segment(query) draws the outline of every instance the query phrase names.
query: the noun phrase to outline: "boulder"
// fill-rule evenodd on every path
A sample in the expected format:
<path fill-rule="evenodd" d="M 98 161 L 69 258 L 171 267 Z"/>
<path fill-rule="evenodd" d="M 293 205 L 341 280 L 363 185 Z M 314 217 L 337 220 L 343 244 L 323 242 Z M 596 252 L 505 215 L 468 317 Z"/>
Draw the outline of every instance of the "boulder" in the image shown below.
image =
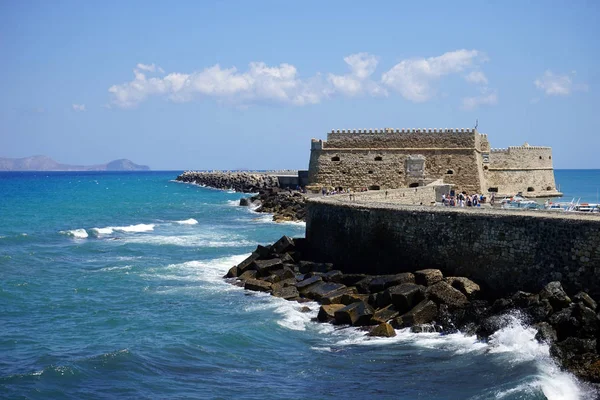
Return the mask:
<path fill-rule="evenodd" d="M 300 273 L 305 274 L 311 272 L 316 272 L 325 273 L 333 269 L 333 264 L 327 263 L 319 263 L 308 261 L 300 261 L 298 264 Z"/>
<path fill-rule="evenodd" d="M 286 252 L 294 250 L 295 246 L 294 244 L 294 240 L 284 235 L 276 242 L 271 246 L 271 250 L 276 253 L 278 254 L 282 254 Z"/>
<path fill-rule="evenodd" d="M 550 303 L 554 310 L 560 310 L 570 305 L 572 301 L 568 296 L 562 287 L 561 282 L 555 281 L 547 284 L 539 293 L 540 299 L 548 299 Z"/>
<path fill-rule="evenodd" d="M 596 339 L 586 339 L 571 337 L 559 342 L 555 342 L 550 348 L 550 354 L 555 357 L 561 360 L 567 360 L 579 354 L 592 353 L 596 352 Z"/>
<path fill-rule="evenodd" d="M 536 337 L 534 338 L 540 342 L 550 344 L 554 343 L 557 339 L 557 335 L 556 332 L 552 326 L 546 322 L 541 322 L 533 326 L 537 331 Z"/>
<path fill-rule="evenodd" d="M 272 258 L 273 255 L 271 251 L 270 247 L 266 247 L 261 245 L 258 245 L 255 251 L 255 252 L 258 256 L 257 258 L 263 259 L 267 259 Z"/>
<path fill-rule="evenodd" d="M 345 289 L 346 287 L 340 284 L 329 282 L 325 282 L 321 281 L 319 282 L 308 286 L 304 288 L 300 291 L 303 295 L 305 297 L 315 300 L 319 300 L 322 298 L 332 294 L 341 289 Z"/>
<path fill-rule="evenodd" d="M 391 320 L 397 317 L 399 314 L 393 307 L 392 305 L 391 305 L 384 308 L 376 310 L 372 318 L 372 322 L 375 323 L 379 324 L 390 321 Z"/>
<path fill-rule="evenodd" d="M 260 279 L 266 282 L 273 284 L 278 282 L 281 281 L 281 277 L 275 274 L 271 274 L 271 275 L 265 277 L 261 277 Z"/>
<path fill-rule="evenodd" d="M 341 271 L 337 270 L 331 270 L 322 275 L 322 279 L 325 281 L 330 282 L 341 283 L 341 281 L 343 274 Z"/>
<path fill-rule="evenodd" d="M 282 254 L 281 254 L 280 258 L 282 262 L 284 265 L 289 264 L 293 265 L 294 263 L 295 265 L 295 260 L 291 254 L 287 252 Z"/>
<path fill-rule="evenodd" d="M 253 268 L 258 272 L 259 276 L 266 276 L 271 275 L 271 271 L 282 268 L 283 264 L 280 258 L 271 258 L 273 259 L 259 260 L 255 260 L 253 263 Z"/>
<path fill-rule="evenodd" d="M 281 288 L 273 289 L 273 296 L 282 298 L 286 300 L 294 299 L 298 297 L 299 297 L 299 293 L 296 287 L 292 286 L 287 286 Z"/>
<path fill-rule="evenodd" d="M 529 318 L 529 323 L 536 323 L 546 321 L 551 314 L 553 313 L 553 309 L 548 300 L 544 299 L 533 305 L 529 307 L 524 309 L 524 311 Z"/>
<path fill-rule="evenodd" d="M 511 298 L 512 301 L 515 306 L 521 308 L 525 308 L 539 304 L 540 300 L 539 295 L 525 292 L 521 291 L 517 291 Z"/>
<path fill-rule="evenodd" d="M 430 300 L 423 300 L 412 309 L 408 312 L 401 316 L 402 322 L 404 326 L 408 326 L 424 324 L 428 324 L 434 321 L 437 317 L 438 309 L 436 303 Z"/>
<path fill-rule="evenodd" d="M 319 276 L 313 276 L 296 283 L 295 285 L 297 289 L 301 292 L 305 289 L 311 285 L 313 285 L 319 282 L 322 282 L 322 278 Z"/>
<path fill-rule="evenodd" d="M 564 308 L 559 311 L 554 313 L 548 318 L 548 322 L 553 326 L 557 333 L 557 337 L 559 341 L 563 341 L 569 337 L 576 336 L 580 327 L 580 321 L 576 318 L 574 306 L 570 307 Z"/>
<path fill-rule="evenodd" d="M 336 324 L 348 324 L 354 326 L 364 326 L 369 324 L 374 313 L 374 309 L 366 302 L 356 302 L 342 308 L 338 310 L 334 313 Z"/>
<path fill-rule="evenodd" d="M 439 304 L 443 303 L 451 307 L 457 308 L 461 308 L 467 305 L 469 301 L 465 295 L 445 282 L 443 281 L 438 281 L 438 282 L 428 287 L 426 293 L 427 297 Z"/>
<path fill-rule="evenodd" d="M 242 206 L 248 206 L 250 205 L 250 201 L 249 198 L 241 198 L 239 202 L 239 205 Z"/>
<path fill-rule="evenodd" d="M 396 310 L 401 313 L 405 313 L 411 309 L 422 300 L 424 299 L 425 288 L 423 286 L 409 283 L 405 283 L 397 286 L 392 286 L 384 291 L 381 302 L 388 304 L 393 304 Z"/>
<path fill-rule="evenodd" d="M 239 263 L 237 267 L 238 269 L 238 274 L 241 274 L 252 268 L 253 264 L 254 261 L 259 258 L 259 254 L 255 252 L 248 257 L 240 263 Z"/>
<path fill-rule="evenodd" d="M 247 270 L 238 277 L 238 279 L 243 280 L 255 279 L 257 276 L 257 271 L 253 270 Z"/>
<path fill-rule="evenodd" d="M 324 296 L 320 300 L 321 304 L 343 304 L 343 296 L 356 294 L 356 289 L 353 287 L 349 288 L 344 286 L 344 287 L 339 289 Z M 348 304 L 349 304 L 355 301 L 349 301 Z"/>
<path fill-rule="evenodd" d="M 234 266 L 230 268 L 225 276 L 225 278 L 234 278 L 238 276 L 238 267 L 236 266 Z"/>
<path fill-rule="evenodd" d="M 296 274 L 295 273 L 289 266 L 284 265 L 283 268 L 272 271 L 273 274 L 277 275 L 280 279 L 280 281 L 286 280 L 289 279 L 295 279 Z"/>
<path fill-rule="evenodd" d="M 280 290 L 285 287 L 294 286 L 297 282 L 295 278 L 288 278 L 290 279 L 281 280 L 278 282 L 272 284 L 272 287 L 273 291 Z"/>
<path fill-rule="evenodd" d="M 411 332 L 416 333 L 432 333 L 436 332 L 436 327 L 430 324 L 421 324 L 419 325 L 415 325 L 410 328 Z"/>
<path fill-rule="evenodd" d="M 367 277 L 367 275 L 363 274 L 343 274 L 339 282 L 347 286 L 355 286 L 358 282 Z"/>
<path fill-rule="evenodd" d="M 573 297 L 573 301 L 578 303 L 582 303 L 587 307 L 594 311 L 596 310 L 597 306 L 597 304 L 587 293 L 583 292 L 579 292 Z"/>
<path fill-rule="evenodd" d="M 383 322 L 371 329 L 368 335 L 370 336 L 379 337 L 392 337 L 396 336 L 396 333 L 394 329 L 389 323 L 385 322 Z"/>
<path fill-rule="evenodd" d="M 420 270 L 415 272 L 414 275 L 415 279 L 415 283 L 425 286 L 430 286 L 438 282 L 443 280 L 443 275 L 441 271 L 437 269 L 426 269 Z"/>
<path fill-rule="evenodd" d="M 587 307 L 582 303 L 576 303 L 573 307 L 573 314 L 579 322 L 579 330 L 577 333 L 577 337 L 588 338 L 595 338 L 599 336 L 600 332 L 600 319 L 592 309 Z"/>
<path fill-rule="evenodd" d="M 245 283 L 244 288 L 248 290 L 256 291 L 269 292 L 271 291 L 271 284 L 267 282 L 261 280 L 253 279 L 248 279 Z"/>
<path fill-rule="evenodd" d="M 335 320 L 335 312 L 345 307 L 345 305 L 341 304 L 331 304 L 327 305 L 321 305 L 319 312 L 317 316 L 318 321 L 323 322 L 330 322 Z"/>
<path fill-rule="evenodd" d="M 386 275 L 378 276 L 371 280 L 369 284 L 369 292 L 372 293 L 380 292 L 392 286 L 396 286 L 405 283 L 415 283 L 415 276 L 411 273 L 399 273 L 401 274 L 390 275 Z"/>
<path fill-rule="evenodd" d="M 374 278 L 375 277 L 368 276 L 359 281 L 354 285 L 359 293 L 362 294 L 369 294 L 369 287 L 370 283 Z"/>
<path fill-rule="evenodd" d="M 356 302 L 368 302 L 368 295 L 361 294 L 355 293 L 348 293 L 341 296 L 341 303 L 347 305 L 349 305 Z"/>
<path fill-rule="evenodd" d="M 476 332 L 477 336 L 483 338 L 487 338 L 495 332 L 507 326 L 510 322 L 510 316 L 505 314 L 503 315 L 493 315 L 481 321 Z"/>
<path fill-rule="evenodd" d="M 498 313 L 503 312 L 503 311 L 512 309 L 514 306 L 512 300 L 504 298 L 499 298 L 501 299 L 497 299 L 493 302 L 491 311 L 494 313 Z"/>
<path fill-rule="evenodd" d="M 474 282 L 467 278 L 463 277 L 448 277 L 443 280 L 453 287 L 458 290 L 465 295 L 469 299 L 473 299 L 477 298 L 480 292 L 480 286 Z"/>

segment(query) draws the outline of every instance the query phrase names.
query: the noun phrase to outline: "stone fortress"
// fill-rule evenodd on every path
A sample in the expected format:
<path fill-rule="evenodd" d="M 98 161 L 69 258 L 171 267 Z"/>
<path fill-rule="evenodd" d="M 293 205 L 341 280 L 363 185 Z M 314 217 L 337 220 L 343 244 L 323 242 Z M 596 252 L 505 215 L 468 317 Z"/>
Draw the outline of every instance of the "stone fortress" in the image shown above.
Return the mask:
<path fill-rule="evenodd" d="M 551 148 L 538 146 L 512 146 L 506 149 L 492 149 L 486 134 L 479 133 L 476 129 L 387 129 L 363 130 L 332 130 L 327 136 L 327 140 L 312 139 L 308 181 L 309 185 L 314 188 L 326 187 L 379 190 L 424 186 L 437 180 L 452 185 L 455 190 L 481 194 L 512 195 L 520 192 L 529 197 L 554 197 L 561 196 L 555 185 Z"/>

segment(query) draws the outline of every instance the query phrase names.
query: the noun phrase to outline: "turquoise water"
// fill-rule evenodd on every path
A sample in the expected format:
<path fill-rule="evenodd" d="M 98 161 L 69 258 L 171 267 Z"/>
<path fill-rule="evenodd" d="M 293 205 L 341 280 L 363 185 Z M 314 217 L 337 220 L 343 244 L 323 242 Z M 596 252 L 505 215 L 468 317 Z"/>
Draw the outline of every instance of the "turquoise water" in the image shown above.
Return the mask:
<path fill-rule="evenodd" d="M 569 202 L 574 199 L 581 199 L 581 202 L 596 203 L 600 203 L 600 170 L 555 170 L 555 179 L 558 189 L 563 192 L 563 196 L 561 200 Z"/>
<path fill-rule="evenodd" d="M 164 398 L 332 399 L 336 398 L 459 399 L 573 399 L 589 397 L 588 389 L 569 375 L 559 371 L 549 358 L 547 346 L 535 343 L 533 330 L 514 319 L 486 345 L 463 335 L 414 334 L 403 330 L 391 339 L 368 339 L 362 331 L 312 322 L 319 307 L 309 302 L 310 312 L 302 312 L 298 304 L 247 291 L 223 282 L 221 276 L 260 244 L 272 243 L 282 235 L 304 236 L 303 224 L 273 224 L 269 217 L 235 205 L 242 195 L 172 182 L 178 172 L 132 173 L 0 173 L 0 397 L 41 399 Z M 556 171 L 566 193 L 570 172 Z M 578 187 L 594 186 L 580 184 L 593 175 L 577 172 Z"/>

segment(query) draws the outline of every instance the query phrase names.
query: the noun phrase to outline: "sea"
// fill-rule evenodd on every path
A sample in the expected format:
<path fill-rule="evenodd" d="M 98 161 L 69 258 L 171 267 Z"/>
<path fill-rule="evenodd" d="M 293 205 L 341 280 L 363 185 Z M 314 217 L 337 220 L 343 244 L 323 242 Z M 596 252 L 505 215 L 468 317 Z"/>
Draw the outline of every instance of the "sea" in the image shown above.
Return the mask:
<path fill-rule="evenodd" d="M 273 223 L 270 216 L 236 205 L 244 194 L 175 182 L 178 171 L 159 172 L 0 172 L 0 399 L 510 399 L 597 399 L 598 393 L 568 373 L 561 371 L 549 356 L 549 346 L 535 342 L 535 330 L 523 323 L 517 315 L 507 315 L 506 325 L 485 343 L 461 333 L 446 335 L 398 330 L 395 338 L 370 338 L 361 330 L 314 322 L 319 308 L 316 303 L 299 304 L 244 290 L 221 279 L 228 269 L 248 256 L 258 244 L 267 245 L 284 235 L 304 237 L 304 223 Z M 600 170 L 556 170 L 556 180 L 566 197 L 594 202 L 600 183 Z"/>

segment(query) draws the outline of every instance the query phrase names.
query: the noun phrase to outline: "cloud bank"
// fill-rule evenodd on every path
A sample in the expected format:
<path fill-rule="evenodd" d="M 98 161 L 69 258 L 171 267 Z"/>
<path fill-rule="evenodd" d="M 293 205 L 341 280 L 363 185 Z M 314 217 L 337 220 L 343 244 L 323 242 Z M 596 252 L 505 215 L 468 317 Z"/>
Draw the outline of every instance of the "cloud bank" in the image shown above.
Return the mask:
<path fill-rule="evenodd" d="M 574 91 L 587 91 L 588 88 L 586 84 L 574 84 L 573 79 L 576 75 L 576 71 L 573 71 L 569 74 L 559 75 L 561 74 L 556 74 L 549 70 L 547 70 L 543 75 L 535 80 L 534 84 L 538 89 L 543 91 L 547 96 L 565 96 L 569 95 Z"/>
<path fill-rule="evenodd" d="M 163 97 L 175 102 L 187 102 L 199 97 L 213 98 L 222 102 L 244 106 L 262 102 L 286 104 L 300 106 L 319 103 L 324 100 L 336 96 L 388 96 L 396 93 L 408 101 L 419 103 L 428 101 L 435 97 L 438 82 L 446 77 L 467 73 L 464 78 L 468 83 L 478 85 L 482 96 L 463 99 L 463 105 L 468 104 L 469 109 L 482 105 L 491 105 L 497 102 L 496 92 L 487 88 L 488 79 L 480 69 L 487 59 L 481 51 L 461 49 L 433 57 L 402 60 L 376 78 L 375 71 L 379 63 L 379 57 L 368 53 L 357 53 L 343 58 L 349 70 L 346 74 L 338 75 L 333 73 L 317 74 L 311 77 L 301 77 L 295 66 L 286 63 L 270 66 L 263 62 L 252 62 L 244 72 L 234 67 L 222 67 L 218 64 L 192 73 L 173 72 L 166 74 L 158 65 L 139 63 L 133 71 L 134 79 L 128 82 L 112 85 L 108 90 L 111 96 L 111 103 L 117 107 L 126 108 L 134 107 L 153 96 Z"/>

